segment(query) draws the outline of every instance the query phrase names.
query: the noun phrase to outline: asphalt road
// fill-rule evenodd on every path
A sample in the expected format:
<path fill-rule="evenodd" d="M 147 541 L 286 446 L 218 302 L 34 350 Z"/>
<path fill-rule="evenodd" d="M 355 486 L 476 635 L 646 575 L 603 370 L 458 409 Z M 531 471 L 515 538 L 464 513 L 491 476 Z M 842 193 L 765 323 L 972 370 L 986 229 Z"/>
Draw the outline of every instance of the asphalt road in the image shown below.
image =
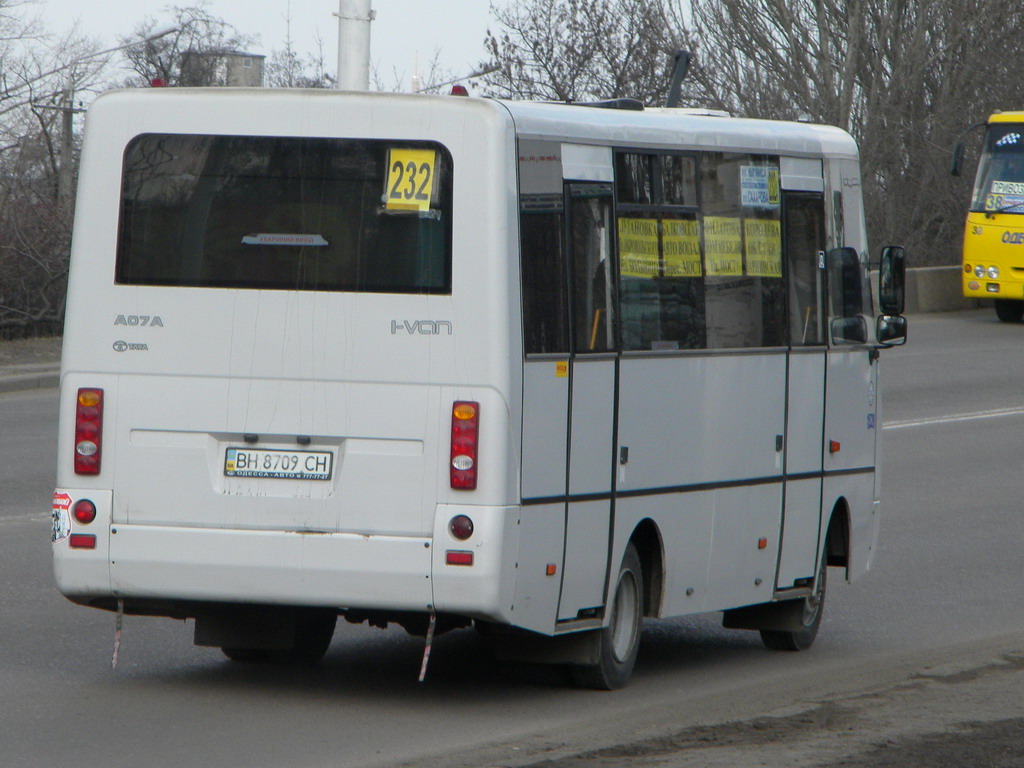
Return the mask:
<path fill-rule="evenodd" d="M 436 641 L 426 683 L 416 682 L 423 645 L 403 632 L 341 625 L 327 657 L 318 669 L 264 668 L 229 663 L 216 650 L 193 648 L 190 623 L 128 617 L 117 670 L 110 669 L 114 622 L 111 615 L 71 605 L 53 588 L 49 551 L 49 501 L 53 483 L 56 391 L 0 394 L 0 766 L 41 766 L 232 766 L 288 768 L 395 765 L 527 765 L 549 758 L 553 765 L 663 765 L 638 746 L 687 730 L 694 739 L 667 743 L 675 765 L 713 765 L 721 741 L 743 724 L 755 732 L 765 716 L 801 715 L 816 702 L 900 687 L 926 669 L 976 665 L 1024 642 L 1024 595 L 1019 585 L 1024 562 L 1018 464 L 1024 429 L 1024 327 L 999 324 L 989 312 L 912 317 L 909 346 L 883 353 L 884 512 L 882 546 L 872 573 L 850 586 L 833 577 L 824 625 L 812 651 L 798 655 L 765 651 L 755 633 L 723 631 L 714 617 L 647 623 L 635 676 L 627 689 L 608 694 L 571 689 L 558 669 L 497 665 L 472 631 L 452 632 Z M 782 739 L 780 764 L 811 765 L 815 756 Z M 830 735 L 855 729 L 840 713 L 819 728 Z M 613 750 L 589 759 L 572 756 L 602 747 Z"/>

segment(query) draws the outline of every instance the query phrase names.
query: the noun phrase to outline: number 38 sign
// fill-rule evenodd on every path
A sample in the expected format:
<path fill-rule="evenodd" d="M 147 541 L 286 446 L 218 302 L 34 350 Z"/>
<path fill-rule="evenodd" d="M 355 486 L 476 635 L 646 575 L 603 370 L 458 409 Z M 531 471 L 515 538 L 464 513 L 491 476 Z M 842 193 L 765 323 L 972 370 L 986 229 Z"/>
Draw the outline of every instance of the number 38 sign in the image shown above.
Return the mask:
<path fill-rule="evenodd" d="M 429 211 L 435 179 L 435 170 L 436 150 L 400 149 L 389 149 L 388 162 L 388 171 L 385 194 L 385 207 L 390 210 L 419 211 Z"/>

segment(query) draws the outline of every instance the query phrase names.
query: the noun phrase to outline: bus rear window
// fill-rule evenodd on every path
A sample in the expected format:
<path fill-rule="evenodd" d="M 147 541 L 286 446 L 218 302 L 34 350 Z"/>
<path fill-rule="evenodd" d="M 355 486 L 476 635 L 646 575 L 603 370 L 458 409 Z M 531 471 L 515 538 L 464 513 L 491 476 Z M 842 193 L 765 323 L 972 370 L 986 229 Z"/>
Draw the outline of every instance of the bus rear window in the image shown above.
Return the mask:
<path fill-rule="evenodd" d="M 305 138 L 145 134 L 131 141 L 125 153 L 116 277 L 121 284 L 297 290 L 450 294 L 452 161 L 445 147 L 429 142 Z"/>

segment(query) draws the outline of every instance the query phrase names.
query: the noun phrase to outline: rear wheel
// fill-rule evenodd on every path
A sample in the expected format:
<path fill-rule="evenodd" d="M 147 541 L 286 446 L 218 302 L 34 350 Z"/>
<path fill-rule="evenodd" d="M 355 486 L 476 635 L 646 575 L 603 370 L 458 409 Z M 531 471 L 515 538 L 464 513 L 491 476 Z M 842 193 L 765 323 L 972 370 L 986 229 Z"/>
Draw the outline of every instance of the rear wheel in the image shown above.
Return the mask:
<path fill-rule="evenodd" d="M 639 645 L 640 629 L 643 612 L 643 574 L 638 554 L 633 544 L 629 544 L 624 555 L 611 604 L 611 613 L 608 626 L 600 630 L 598 663 L 590 665 L 572 665 L 570 669 L 573 680 L 580 687 L 609 690 L 621 687 L 627 682 L 635 663 Z"/>
<path fill-rule="evenodd" d="M 338 613 L 333 609 L 303 608 L 298 611 L 295 620 L 294 641 L 292 647 L 271 649 L 259 648 L 221 647 L 223 654 L 233 661 L 252 663 L 277 663 L 315 665 L 323 658 L 330 644 L 334 632 Z"/>
<path fill-rule="evenodd" d="M 997 316 L 1000 321 L 1006 322 L 1019 323 L 1024 319 L 1024 301 L 1005 299 L 996 299 L 994 303 Z"/>
<path fill-rule="evenodd" d="M 795 651 L 807 650 L 813 643 L 819 630 L 823 613 L 826 591 L 826 558 L 823 556 L 817 582 L 813 594 L 802 600 L 793 602 L 800 605 L 791 605 L 779 604 L 780 608 L 784 606 L 790 610 L 801 609 L 801 629 L 793 631 L 773 630 L 760 630 L 760 635 L 765 646 L 772 650 Z"/>

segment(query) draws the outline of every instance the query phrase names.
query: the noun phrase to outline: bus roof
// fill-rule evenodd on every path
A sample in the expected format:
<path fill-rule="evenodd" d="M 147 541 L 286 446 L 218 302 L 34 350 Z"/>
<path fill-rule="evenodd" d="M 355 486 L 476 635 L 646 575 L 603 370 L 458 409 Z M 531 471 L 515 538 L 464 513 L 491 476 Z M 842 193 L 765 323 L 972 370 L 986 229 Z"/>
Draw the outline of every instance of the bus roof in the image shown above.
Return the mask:
<path fill-rule="evenodd" d="M 645 146 L 653 148 L 714 148 L 721 151 L 756 152 L 794 155 L 858 157 L 857 145 L 848 133 L 836 127 L 806 123 L 728 117 L 720 113 L 672 108 L 647 108 L 642 110 L 612 109 L 555 103 L 502 101 L 513 117 L 518 135 L 539 138 L 559 138 L 575 142 L 608 144 L 614 146 Z"/>
<path fill-rule="evenodd" d="M 118 105 L 134 118 L 128 121 L 135 130 L 152 130 L 151 122 L 134 110 L 144 103 L 155 121 L 166 120 L 192 125 L 201 120 L 219 126 L 247 100 L 262 116 L 260 133 L 285 131 L 296 115 L 306 115 L 313 108 L 325 114 L 336 114 L 334 100 L 353 102 L 363 108 L 375 102 L 397 109 L 419 106 L 444 122 L 444 116 L 473 111 L 480 115 L 511 116 L 517 136 L 606 146 L 663 149 L 695 149 L 802 156 L 858 158 L 858 149 L 852 137 L 840 128 L 815 124 L 730 117 L 720 112 L 674 108 L 614 109 L 549 102 L 527 102 L 444 96 L 330 91 L 319 89 L 222 88 L 158 88 L 112 91 L 100 96 L 95 103 Z M 304 128 L 317 130 L 311 123 Z"/>
<path fill-rule="evenodd" d="M 1019 123 L 1024 122 L 1024 111 L 1007 111 L 1003 112 L 996 112 L 989 116 L 988 123 Z"/>

